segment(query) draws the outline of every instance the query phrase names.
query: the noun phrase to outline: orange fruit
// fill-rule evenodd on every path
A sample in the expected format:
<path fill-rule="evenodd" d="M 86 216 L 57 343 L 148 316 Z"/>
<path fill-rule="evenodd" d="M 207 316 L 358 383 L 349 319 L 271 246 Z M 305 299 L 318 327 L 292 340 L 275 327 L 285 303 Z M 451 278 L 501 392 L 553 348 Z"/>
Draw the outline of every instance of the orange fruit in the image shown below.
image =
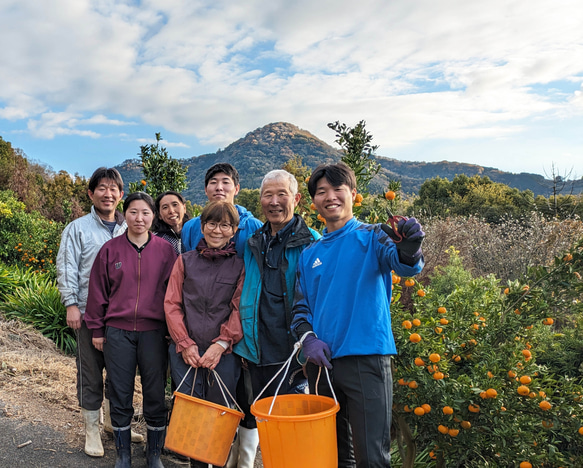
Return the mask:
<path fill-rule="evenodd" d="M 471 427 L 471 423 L 468 421 L 462 421 L 461 423 L 461 427 L 465 429 L 470 429 Z"/>
<path fill-rule="evenodd" d="M 420 342 L 422 338 L 421 337 L 419 334 L 415 333 L 414 333 L 410 335 L 409 339 L 412 343 L 416 343 Z"/>
<path fill-rule="evenodd" d="M 441 372 L 436 372 L 433 374 L 433 378 L 436 380 L 440 380 L 444 378 L 444 374 Z"/>
<path fill-rule="evenodd" d="M 424 297 L 426 294 L 424 290 L 423 289 L 419 289 L 417 292 L 417 295 L 420 297 Z"/>
<path fill-rule="evenodd" d="M 517 391 L 519 395 L 525 396 L 529 394 L 529 389 L 527 386 L 523 385 L 522 385 L 518 387 Z"/>
<path fill-rule="evenodd" d="M 488 397 L 487 392 L 485 391 L 481 391 L 483 392 L 479 392 L 481 393 L 479 394 L 482 399 L 487 399 Z"/>
<path fill-rule="evenodd" d="M 550 318 L 545 318 L 542 323 L 545 325 L 552 325 L 554 323 L 554 319 L 549 317 Z"/>
<path fill-rule="evenodd" d="M 524 375 L 525 376 L 521 376 L 519 380 L 521 384 L 526 385 L 530 384 L 532 380 L 530 376 Z"/>
<path fill-rule="evenodd" d="M 443 330 L 441 327 L 437 327 L 434 330 L 437 334 L 441 334 Z"/>
<path fill-rule="evenodd" d="M 487 374 L 488 378 L 493 378 L 494 376 L 494 374 L 490 371 L 488 371 Z"/>
<path fill-rule="evenodd" d="M 421 325 L 421 321 L 418 319 L 413 319 L 412 324 L 415 326 L 419 326 Z"/>
<path fill-rule="evenodd" d="M 395 191 L 389 190 L 385 193 L 385 198 L 390 201 L 395 199 L 396 195 Z"/>
<path fill-rule="evenodd" d="M 578 429 L 578 433 L 581 435 L 583 435 L 583 426 Z"/>
<path fill-rule="evenodd" d="M 418 358 L 415 358 L 414 362 L 416 366 L 424 366 L 425 364 L 425 362 L 420 357 L 416 357 Z"/>
<path fill-rule="evenodd" d="M 524 359 L 529 360 L 532 356 L 531 352 L 527 349 L 523 349 L 525 350 L 522 350 L 522 355 L 526 358 Z"/>
<path fill-rule="evenodd" d="M 311 203 L 310 208 L 312 211 L 316 211 L 316 207 L 314 203 Z"/>
<path fill-rule="evenodd" d="M 410 412 L 412 411 L 408 405 L 405 405 L 404 407 L 404 411 L 406 412 Z"/>
<path fill-rule="evenodd" d="M 448 406 L 444 406 L 446 407 L 443 407 L 442 411 L 444 415 L 449 415 L 453 414 L 454 411 L 452 407 Z"/>
<path fill-rule="evenodd" d="M 398 380 L 398 384 L 402 386 L 408 385 L 408 383 L 403 379 L 405 378 L 401 378 Z"/>
<path fill-rule="evenodd" d="M 532 464 L 526 461 L 524 461 L 520 463 L 519 468 L 532 468 Z"/>
<path fill-rule="evenodd" d="M 568 254 L 563 257 L 563 261 L 568 262 L 572 260 L 573 258 L 572 254 Z"/>
<path fill-rule="evenodd" d="M 415 285 L 415 281 L 412 279 L 410 278 L 405 281 L 405 286 L 410 287 L 414 286 Z"/>
<path fill-rule="evenodd" d="M 536 398 L 536 393 L 532 391 L 531 391 L 528 396 L 530 396 L 528 397 L 532 399 Z"/>
<path fill-rule="evenodd" d="M 429 357 L 429 360 L 434 363 L 436 363 L 440 361 L 441 359 L 440 355 L 436 353 L 432 353 Z"/>
<path fill-rule="evenodd" d="M 401 280 L 401 277 L 395 274 L 393 274 L 392 277 L 392 283 L 395 284 L 399 284 Z"/>
<path fill-rule="evenodd" d="M 453 355 L 452 358 L 455 362 L 460 362 L 461 360 L 461 356 L 457 355 Z"/>
<path fill-rule="evenodd" d="M 408 383 L 408 387 L 412 389 L 414 389 L 418 388 L 418 383 L 416 381 L 412 381 Z"/>
<path fill-rule="evenodd" d="M 505 288 L 504 290 L 504 294 L 507 295 L 508 295 L 510 291 L 509 288 Z"/>
<path fill-rule="evenodd" d="M 443 425 L 439 425 L 438 427 L 438 431 L 442 434 L 447 434 L 449 429 L 445 426 Z"/>
<path fill-rule="evenodd" d="M 355 202 L 357 203 L 361 203 L 363 201 L 363 197 L 362 194 L 358 193 L 357 193 L 355 197 Z"/>
<path fill-rule="evenodd" d="M 539 407 L 544 411 L 546 411 L 550 410 L 552 406 L 548 401 L 544 400 L 539 403 Z"/>
<path fill-rule="evenodd" d="M 436 459 L 437 457 L 434 451 L 433 450 L 429 452 L 429 455 L 431 459 Z"/>
<path fill-rule="evenodd" d="M 491 388 L 487 389 L 486 393 L 489 399 L 490 398 L 496 398 L 497 396 L 497 391 L 495 389 Z"/>
<path fill-rule="evenodd" d="M 425 410 L 421 407 L 416 407 L 414 410 L 414 414 L 418 416 L 423 416 L 425 414 Z"/>
<path fill-rule="evenodd" d="M 468 410 L 473 413 L 478 413 L 480 411 L 480 407 L 477 405 L 470 404 L 468 407 Z"/>
<path fill-rule="evenodd" d="M 447 319 L 443 318 L 440 319 L 440 324 L 442 325 L 446 325 L 450 322 Z"/>
<path fill-rule="evenodd" d="M 448 311 L 447 310 L 446 308 L 442 306 L 437 309 L 438 313 L 444 314 Z"/>
<path fill-rule="evenodd" d="M 411 321 L 407 320 L 405 320 L 402 322 L 402 326 L 406 329 L 410 329 L 412 328 L 412 324 Z"/>
<path fill-rule="evenodd" d="M 448 434 L 452 437 L 456 437 L 459 433 L 459 429 L 449 429 Z"/>
<path fill-rule="evenodd" d="M 479 324 L 473 324 L 472 327 L 473 329 L 478 330 L 479 328 Z"/>
<path fill-rule="evenodd" d="M 427 415 L 431 410 L 431 408 L 429 404 L 422 404 L 421 406 L 424 410 Z"/>

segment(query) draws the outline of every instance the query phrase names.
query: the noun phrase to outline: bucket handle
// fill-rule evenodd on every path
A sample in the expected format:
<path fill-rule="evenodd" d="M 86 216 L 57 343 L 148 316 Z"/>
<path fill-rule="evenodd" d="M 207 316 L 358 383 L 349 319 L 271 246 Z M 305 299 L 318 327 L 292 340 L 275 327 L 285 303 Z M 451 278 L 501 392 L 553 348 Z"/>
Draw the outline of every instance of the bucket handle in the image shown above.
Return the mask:
<path fill-rule="evenodd" d="M 226 392 L 239 411 L 244 414 L 244 412 L 230 392 L 220 376 L 216 370 L 212 369 L 211 370 L 218 384 L 219 389 L 226 403 L 225 407 L 230 407 L 229 401 L 227 399 L 225 393 Z M 179 384 L 176 389 L 177 393 L 179 389 L 184 382 L 190 372 L 193 368 L 194 367 L 190 366 Z M 191 397 L 193 391 L 197 376 L 198 368 L 194 368 L 195 369 L 195 373 L 191 393 Z M 175 398 L 173 394 L 172 399 Z"/>
<path fill-rule="evenodd" d="M 269 410 L 268 415 L 271 415 L 272 410 L 277 396 L 287 373 L 291 364 L 291 362 L 295 355 L 298 353 L 302 346 L 302 342 L 298 340 L 294 345 L 291 355 L 289 357 L 278 371 L 272 378 L 265 386 L 258 395 L 255 399 L 253 403 L 254 404 L 258 401 L 265 391 L 283 370 L 285 371 L 277 387 L 272 401 Z M 334 399 L 335 403 L 338 403 L 330 378 L 328 369 L 324 367 L 329 385 Z M 321 367 L 320 367 L 316 384 L 316 395 L 318 395 L 317 388 L 317 384 L 319 380 L 321 371 Z"/>

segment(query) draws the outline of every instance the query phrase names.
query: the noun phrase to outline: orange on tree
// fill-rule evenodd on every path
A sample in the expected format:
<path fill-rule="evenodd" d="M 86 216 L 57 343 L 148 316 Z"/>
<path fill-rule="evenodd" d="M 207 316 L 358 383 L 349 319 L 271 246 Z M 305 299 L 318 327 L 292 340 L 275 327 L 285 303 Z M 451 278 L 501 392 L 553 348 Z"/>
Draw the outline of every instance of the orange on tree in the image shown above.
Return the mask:
<path fill-rule="evenodd" d="M 411 321 L 407 320 L 405 320 L 402 322 L 402 326 L 406 329 L 410 329 L 412 328 L 412 324 Z"/>
<path fill-rule="evenodd" d="M 477 413 L 481 410 L 480 409 L 479 405 L 470 404 L 468 407 L 468 410 L 473 413 Z"/>
<path fill-rule="evenodd" d="M 355 197 L 355 202 L 357 203 L 361 203 L 363 200 L 363 195 L 359 193 L 357 193 Z"/>
<path fill-rule="evenodd" d="M 423 289 L 419 289 L 417 292 L 417 295 L 420 297 L 424 297 L 426 294 L 424 290 Z"/>
<path fill-rule="evenodd" d="M 388 190 L 385 194 L 385 198 L 390 201 L 394 200 L 396 196 L 396 194 L 394 191 L 390 190 Z"/>
<path fill-rule="evenodd" d="M 413 319 L 412 324 L 415 326 L 419 326 L 421 325 L 421 321 L 420 320 L 416 318 L 417 319 Z"/>
<path fill-rule="evenodd" d="M 465 421 L 465 420 L 460 423 L 462 424 L 460 424 L 463 429 L 467 429 L 466 430 L 471 428 L 471 423 L 469 421 Z"/>
<path fill-rule="evenodd" d="M 512 379 L 516 377 L 516 375 L 517 375 L 515 371 L 511 370 L 509 370 L 508 373 L 508 377 Z"/>
<path fill-rule="evenodd" d="M 405 281 L 405 286 L 410 287 L 414 286 L 415 284 L 415 280 L 414 280 L 410 278 Z"/>
<path fill-rule="evenodd" d="M 524 385 L 522 385 L 517 388 L 517 390 L 518 394 L 524 396 L 528 395 L 530 391 L 528 387 Z"/>
<path fill-rule="evenodd" d="M 530 376 L 524 375 L 525 376 L 521 376 L 519 380 L 521 384 L 526 385 L 530 384 L 532 380 Z"/>
<path fill-rule="evenodd" d="M 421 407 L 416 407 L 414 410 L 414 414 L 418 416 L 423 416 L 425 414 L 425 410 Z"/>
<path fill-rule="evenodd" d="M 401 277 L 395 274 L 393 274 L 392 277 L 392 283 L 395 284 L 399 284 L 401 280 Z"/>
<path fill-rule="evenodd" d="M 583 426 L 582 426 L 578 429 L 578 433 L 581 435 L 583 435 Z"/>
<path fill-rule="evenodd" d="M 531 463 L 527 461 L 524 461 L 520 463 L 519 468 L 532 468 L 532 464 Z"/>
<path fill-rule="evenodd" d="M 544 411 L 546 411 L 550 410 L 552 406 L 548 401 L 544 400 L 539 403 L 539 407 Z"/>
<path fill-rule="evenodd" d="M 504 294 L 507 295 L 508 295 L 510 291 L 508 287 L 504 289 Z"/>
<path fill-rule="evenodd" d="M 549 317 L 544 319 L 543 319 L 542 323 L 545 325 L 552 325 L 554 323 L 554 319 Z"/>
<path fill-rule="evenodd" d="M 566 254 L 563 258 L 563 261 L 568 262 L 572 260 L 573 258 L 572 254 L 568 253 L 570 254 Z"/>
<path fill-rule="evenodd" d="M 522 354 L 526 360 L 528 360 L 532 357 L 532 353 L 527 349 L 523 349 L 525 350 L 522 350 Z"/>
<path fill-rule="evenodd" d="M 409 338 L 410 342 L 415 343 L 416 343 L 420 342 L 422 338 L 421 337 L 419 334 L 416 333 L 412 333 Z"/>
<path fill-rule="evenodd" d="M 434 363 L 436 363 L 440 361 L 441 360 L 441 356 L 437 353 L 433 353 L 429 356 L 429 360 Z"/>
<path fill-rule="evenodd" d="M 425 363 L 422 358 L 418 357 L 416 358 L 415 358 L 414 362 L 416 366 L 424 366 L 425 364 Z"/>
<path fill-rule="evenodd" d="M 450 322 L 445 318 L 441 318 L 440 320 L 440 324 L 442 325 L 446 325 Z"/>
<path fill-rule="evenodd" d="M 447 309 L 444 307 L 442 306 L 437 309 L 438 313 L 444 314 L 447 313 Z"/>
<path fill-rule="evenodd" d="M 439 425 L 438 427 L 438 431 L 442 434 L 447 434 L 449 430 L 446 426 L 442 425 Z"/>
<path fill-rule="evenodd" d="M 486 390 L 487 397 L 490 398 L 496 398 L 497 396 L 497 392 L 495 389 L 491 388 L 490 388 Z"/>
<path fill-rule="evenodd" d="M 442 411 L 444 415 L 449 415 L 453 414 L 454 411 L 452 407 L 448 406 L 444 406 L 446 407 L 443 407 Z"/>
<path fill-rule="evenodd" d="M 404 406 L 404 411 L 408 413 L 412 411 L 410 407 L 407 405 Z"/>
<path fill-rule="evenodd" d="M 424 410 L 426 414 L 430 412 L 431 410 L 431 406 L 429 404 L 425 403 L 426 404 L 422 404 L 421 406 Z"/>
<path fill-rule="evenodd" d="M 433 374 L 433 379 L 437 380 L 441 380 L 444 379 L 444 374 L 442 372 L 438 371 Z"/>
<path fill-rule="evenodd" d="M 418 383 L 416 381 L 412 381 L 408 383 L 408 387 L 412 389 L 414 389 L 418 388 Z"/>
<path fill-rule="evenodd" d="M 448 434 L 452 437 L 456 437 L 459 433 L 459 429 L 453 429 L 453 428 L 448 430 Z"/>

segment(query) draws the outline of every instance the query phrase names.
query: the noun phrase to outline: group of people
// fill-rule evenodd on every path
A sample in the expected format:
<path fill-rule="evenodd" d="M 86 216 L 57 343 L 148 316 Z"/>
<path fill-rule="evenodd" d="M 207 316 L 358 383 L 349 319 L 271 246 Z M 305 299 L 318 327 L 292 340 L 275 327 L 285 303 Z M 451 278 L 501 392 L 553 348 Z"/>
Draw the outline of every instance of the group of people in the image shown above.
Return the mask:
<path fill-rule="evenodd" d="M 307 187 L 317 210 L 327 222 L 322 237 L 294 211 L 300 200 L 297 179 L 283 169 L 266 173 L 259 192 L 265 224 L 233 201 L 240 190 L 238 171 L 228 163 L 217 163 L 205 174 L 205 192 L 209 202 L 198 217 L 188 219 L 185 199 L 178 192 L 164 192 L 155 201 L 143 191 L 130 194 L 123 203 L 123 215 L 116 209 L 123 196 L 123 180 L 115 169 L 99 168 L 90 178 L 88 192 L 93 204 L 91 213 L 70 223 L 64 230 L 57 260 L 58 284 L 67 313 L 67 323 L 77 331 L 77 392 L 85 423 L 85 452 L 91 456 L 104 456 L 98 425 L 101 406 L 105 411 L 105 428 L 113 431 L 117 452 L 116 468 L 131 467 L 131 442 L 142 438 L 131 429 L 136 368 L 142 382 L 143 412 L 147 427 L 146 459 L 149 467 L 160 468 L 167 418 L 165 395 L 168 368 L 177 391 L 225 405 L 215 372 L 245 412 L 226 467 L 252 468 L 259 440 L 254 418 L 248 409 L 257 395 L 272 396 L 280 382 L 275 376 L 300 340 L 303 348 L 281 381 L 280 393 L 316 393 L 336 396 L 341 407 L 337 417 L 338 467 L 390 467 L 390 434 L 392 403 L 391 355 L 396 354 L 390 319 L 391 275 L 413 276 L 423 269 L 422 228 L 414 218 L 400 220 L 394 228 L 384 224 L 369 225 L 355 220 L 352 209 L 357 192 L 354 172 L 342 163 L 317 166 L 310 178 Z M 333 390 L 317 374 L 322 365 L 329 369 Z M 192 467 L 207 467 L 206 463 L 190 460 Z"/>

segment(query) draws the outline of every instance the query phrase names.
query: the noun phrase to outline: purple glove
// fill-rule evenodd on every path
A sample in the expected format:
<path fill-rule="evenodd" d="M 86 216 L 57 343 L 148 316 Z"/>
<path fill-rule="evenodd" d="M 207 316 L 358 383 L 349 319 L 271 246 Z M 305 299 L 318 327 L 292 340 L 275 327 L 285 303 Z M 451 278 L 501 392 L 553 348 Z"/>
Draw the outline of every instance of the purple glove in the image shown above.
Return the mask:
<path fill-rule="evenodd" d="M 331 358 L 331 353 L 327 344 L 321 340 L 320 340 L 313 334 L 309 334 L 303 339 L 302 350 L 304 356 L 307 360 L 321 367 L 324 366 L 331 370 L 332 366 L 330 362 Z"/>

